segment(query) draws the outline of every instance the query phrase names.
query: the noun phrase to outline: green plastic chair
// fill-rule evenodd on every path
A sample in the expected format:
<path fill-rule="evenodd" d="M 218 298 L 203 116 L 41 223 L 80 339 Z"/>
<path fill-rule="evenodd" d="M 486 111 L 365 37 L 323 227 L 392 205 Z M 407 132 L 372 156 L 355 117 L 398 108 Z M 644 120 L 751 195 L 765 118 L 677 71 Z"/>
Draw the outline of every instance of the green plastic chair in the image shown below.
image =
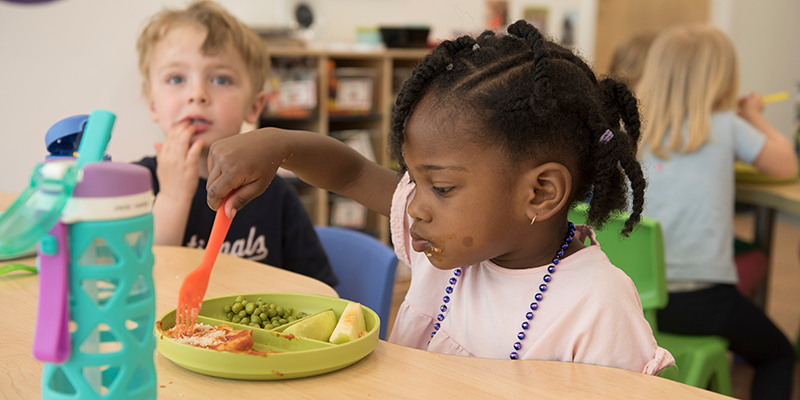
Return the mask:
<path fill-rule="evenodd" d="M 660 376 L 693 386 L 730 396 L 732 392 L 729 360 L 727 354 L 728 340 L 717 336 L 699 336 L 679 335 L 659 332 L 657 325 L 656 311 L 665 307 L 668 301 L 662 231 L 658 221 L 644 217 L 628 238 L 619 235 L 628 217 L 627 213 L 610 217 L 602 230 L 594 230 L 603 251 L 614 265 L 624 271 L 634 282 L 641 300 L 645 318 L 650 324 L 659 345 L 669 351 L 676 360 L 677 370 L 663 371 Z M 587 204 L 581 204 L 570 210 L 569 219 L 577 224 L 586 224 Z"/>

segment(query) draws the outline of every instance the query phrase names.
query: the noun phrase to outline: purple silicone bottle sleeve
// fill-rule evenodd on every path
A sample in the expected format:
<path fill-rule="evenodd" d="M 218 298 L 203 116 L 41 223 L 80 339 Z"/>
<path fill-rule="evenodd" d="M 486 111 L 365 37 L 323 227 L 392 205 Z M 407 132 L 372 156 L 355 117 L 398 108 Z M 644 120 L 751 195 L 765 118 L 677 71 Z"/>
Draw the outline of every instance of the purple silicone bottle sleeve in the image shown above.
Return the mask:
<path fill-rule="evenodd" d="M 41 239 L 39 245 L 39 300 L 37 313 L 36 328 L 33 344 L 33 355 L 37 360 L 54 363 L 63 363 L 69 358 L 71 350 L 69 326 L 68 280 L 69 247 L 67 241 L 67 226 L 59 221 L 53 227 L 48 234 Z"/>

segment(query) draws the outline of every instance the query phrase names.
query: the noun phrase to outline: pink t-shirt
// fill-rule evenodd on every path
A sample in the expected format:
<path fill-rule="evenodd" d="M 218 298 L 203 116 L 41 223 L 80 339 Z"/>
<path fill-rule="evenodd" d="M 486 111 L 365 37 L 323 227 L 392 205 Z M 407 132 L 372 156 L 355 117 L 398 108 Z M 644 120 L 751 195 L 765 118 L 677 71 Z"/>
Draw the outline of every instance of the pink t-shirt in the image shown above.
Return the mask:
<path fill-rule="evenodd" d="M 449 303 L 445 319 L 435 337 L 430 339 L 449 279 L 454 276 L 453 270 L 439 270 L 430 263 L 425 255 L 412 250 L 409 229 L 412 221 L 406 210 L 415 190 L 406 175 L 399 183 L 393 198 L 390 220 L 392 238 L 398 258 L 412 268 L 412 278 L 408 292 L 399 310 L 389 341 L 404 346 L 447 354 L 500 359 L 508 359 L 534 296 L 543 280 L 548 265 L 522 270 L 505 269 L 488 260 L 462 268 Z M 657 345 L 648 322 L 644 318 L 640 300 L 634 284 L 626 274 L 612 265 L 594 238 L 594 233 L 587 227 L 579 225 L 575 236 L 590 237 L 591 245 L 564 259 L 559 263 L 527 331 L 518 354 L 520 359 L 570 361 L 615 367 L 654 375 L 673 364 L 674 359 L 670 353 Z"/>

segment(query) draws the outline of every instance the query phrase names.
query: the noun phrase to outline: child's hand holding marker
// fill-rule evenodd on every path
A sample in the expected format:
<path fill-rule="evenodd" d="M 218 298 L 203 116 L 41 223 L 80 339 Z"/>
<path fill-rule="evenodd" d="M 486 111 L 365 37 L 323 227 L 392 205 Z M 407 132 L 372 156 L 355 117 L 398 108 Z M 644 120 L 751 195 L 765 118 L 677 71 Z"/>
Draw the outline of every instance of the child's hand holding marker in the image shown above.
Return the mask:
<path fill-rule="evenodd" d="M 789 98 L 789 94 L 786 90 L 782 92 L 778 92 L 767 95 L 762 97 L 762 101 L 764 105 L 765 104 L 782 101 L 786 100 Z"/>

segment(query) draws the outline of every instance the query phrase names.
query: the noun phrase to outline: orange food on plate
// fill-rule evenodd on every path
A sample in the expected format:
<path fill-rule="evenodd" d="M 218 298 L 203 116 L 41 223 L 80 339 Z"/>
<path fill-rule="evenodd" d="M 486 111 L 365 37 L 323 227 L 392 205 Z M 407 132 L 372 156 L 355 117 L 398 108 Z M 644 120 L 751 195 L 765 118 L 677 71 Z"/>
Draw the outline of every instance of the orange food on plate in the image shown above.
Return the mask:
<path fill-rule="evenodd" d="M 175 327 L 164 332 L 166 336 L 177 342 L 203 348 L 220 351 L 261 355 L 265 355 L 268 353 L 251 350 L 253 345 L 252 330 L 235 330 L 225 324 L 217 326 L 209 325 L 198 323 L 191 334 L 186 334 Z"/>

